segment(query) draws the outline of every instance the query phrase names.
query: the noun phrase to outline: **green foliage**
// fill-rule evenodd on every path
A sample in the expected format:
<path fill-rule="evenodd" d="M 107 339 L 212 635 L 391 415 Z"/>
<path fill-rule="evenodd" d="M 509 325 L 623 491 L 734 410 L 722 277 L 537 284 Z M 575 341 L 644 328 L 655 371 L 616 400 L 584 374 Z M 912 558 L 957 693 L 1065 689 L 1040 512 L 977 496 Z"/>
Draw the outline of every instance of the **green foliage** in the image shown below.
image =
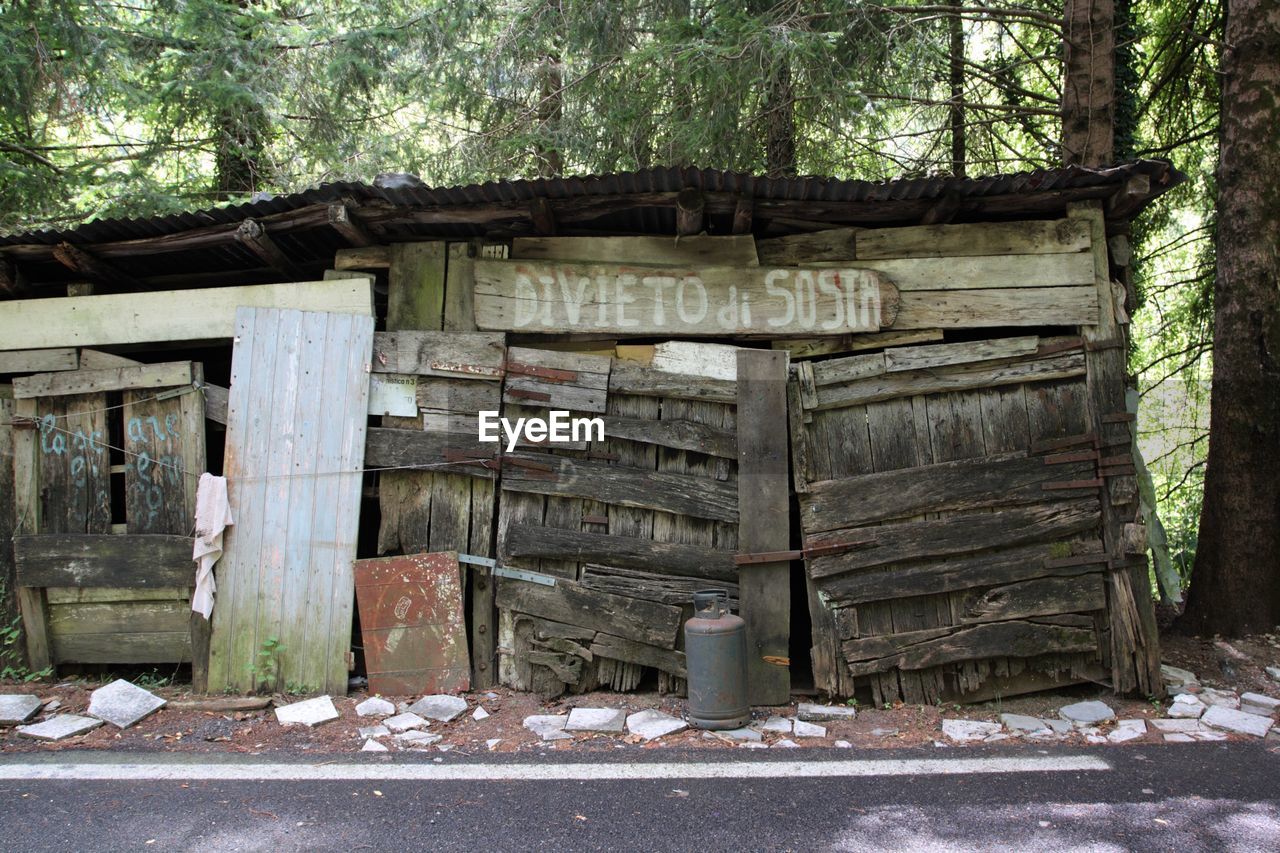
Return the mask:
<path fill-rule="evenodd" d="M 257 690 L 264 692 L 275 690 L 280 672 L 280 661 L 279 656 L 286 648 L 277 637 L 272 636 L 265 639 L 257 652 L 253 661 L 247 668 L 247 672 L 252 677 Z"/>

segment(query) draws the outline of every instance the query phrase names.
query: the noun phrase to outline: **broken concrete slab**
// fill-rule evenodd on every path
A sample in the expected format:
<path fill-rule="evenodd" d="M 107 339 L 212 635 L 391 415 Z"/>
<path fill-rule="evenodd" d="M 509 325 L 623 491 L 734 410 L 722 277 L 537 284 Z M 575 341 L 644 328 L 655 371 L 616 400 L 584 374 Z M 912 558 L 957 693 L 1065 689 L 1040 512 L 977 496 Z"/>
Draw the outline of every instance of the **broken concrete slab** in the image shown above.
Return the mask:
<path fill-rule="evenodd" d="M 48 720 L 35 724 L 18 726 L 15 730 L 19 736 L 48 741 L 58 741 L 86 733 L 102 725 L 103 721 L 95 718 L 71 714 L 60 714 Z"/>
<path fill-rule="evenodd" d="M 372 739 L 367 739 L 362 746 L 360 751 L 365 752 L 388 752 L 389 750 L 387 746 Z"/>
<path fill-rule="evenodd" d="M 538 735 L 543 741 L 566 740 L 571 740 L 573 736 L 564 731 L 569 715 L 532 715 L 525 718 L 523 722 L 523 727 Z"/>
<path fill-rule="evenodd" d="M 390 716 L 396 714 L 396 708 L 394 704 L 380 697 L 370 697 L 356 705 L 355 708 L 357 715 L 361 717 L 370 716 Z"/>
<path fill-rule="evenodd" d="M 744 727 L 742 728 L 720 731 L 715 734 L 739 741 L 760 741 L 763 739 L 762 734 L 754 729 Z"/>
<path fill-rule="evenodd" d="M 1198 741 L 1224 741 L 1228 739 L 1227 733 L 1215 731 L 1197 731 L 1189 733 L 1192 738 Z"/>
<path fill-rule="evenodd" d="M 1205 711 L 1207 706 L 1192 694 L 1183 694 L 1175 696 L 1167 712 L 1168 717 L 1175 718 L 1198 719 Z"/>
<path fill-rule="evenodd" d="M 1240 710 L 1245 712 L 1263 716 L 1270 716 L 1280 709 L 1280 700 L 1266 695 L 1252 692 L 1247 692 L 1240 695 Z"/>
<path fill-rule="evenodd" d="M 845 740 L 837 740 L 833 743 L 833 747 L 843 749 L 851 749 L 853 745 L 849 741 Z"/>
<path fill-rule="evenodd" d="M 763 723 L 758 725 L 759 730 L 767 733 L 790 734 L 792 731 L 792 720 L 779 716 L 771 716 Z"/>
<path fill-rule="evenodd" d="M 1068 734 L 1073 730 L 1073 725 L 1069 720 L 1046 718 L 1043 721 L 1048 728 L 1054 733 L 1060 735 L 1064 735 Z"/>
<path fill-rule="evenodd" d="M 127 728 L 139 722 L 166 704 L 166 700 L 124 679 L 118 679 L 93 691 L 91 695 L 87 713 L 123 729 Z"/>
<path fill-rule="evenodd" d="M 1158 731 L 1163 732 L 1191 732 L 1200 730 L 1201 726 L 1199 719 L 1193 718 L 1175 718 L 1173 719 L 1153 719 L 1149 721 L 1150 725 Z"/>
<path fill-rule="evenodd" d="M 1195 684 L 1199 683 L 1197 676 L 1189 670 L 1184 669 L 1165 664 L 1161 664 L 1161 671 L 1162 679 L 1168 684 L 1177 686 Z"/>
<path fill-rule="evenodd" d="M 680 731 L 688 727 L 686 722 L 675 717 L 653 709 L 647 709 L 628 716 L 626 722 L 627 729 L 630 733 L 639 735 L 646 740 L 652 740 L 662 736 Z"/>
<path fill-rule="evenodd" d="M 37 696 L 25 694 L 14 694 L 12 695 L 0 695 L 0 725 L 8 725 L 25 723 L 39 710 L 42 704 Z"/>
<path fill-rule="evenodd" d="M 471 715 L 473 720 L 477 721 L 481 721 L 491 716 L 489 712 L 481 706 L 477 706 Z"/>
<path fill-rule="evenodd" d="M 492 738 L 485 741 L 487 749 L 492 752 L 502 741 L 498 738 Z"/>
<path fill-rule="evenodd" d="M 798 738 L 817 738 L 826 737 L 827 733 L 827 729 L 823 726 L 806 721 L 798 720 L 794 722 L 793 731 L 793 735 Z"/>
<path fill-rule="evenodd" d="M 738 743 L 738 748 L 757 749 L 768 749 L 769 745 L 762 742 L 748 741 Z"/>
<path fill-rule="evenodd" d="M 799 744 L 792 740 L 784 738 L 773 744 L 773 748 L 799 748 Z"/>
<path fill-rule="evenodd" d="M 1239 710 L 1240 700 L 1238 694 L 1233 691 L 1207 688 L 1198 693 L 1198 698 L 1207 706 L 1219 706 L 1235 710 Z"/>
<path fill-rule="evenodd" d="M 1114 720 L 1115 716 L 1113 709 L 1103 702 L 1096 700 L 1090 700 L 1072 704 L 1059 709 L 1059 716 L 1063 719 L 1069 721 L 1078 727 Z"/>
<path fill-rule="evenodd" d="M 997 733 L 990 735 L 983 739 L 983 743 L 994 743 L 1010 739 L 1014 736 L 1004 732 L 997 732 Z"/>
<path fill-rule="evenodd" d="M 836 705 L 822 705 L 814 703 L 800 703 L 797 707 L 796 718 L 803 721 L 816 722 L 848 720 L 854 720 L 857 715 L 857 707 Z"/>
<path fill-rule="evenodd" d="M 1146 719 L 1136 718 L 1118 720 L 1116 724 L 1116 729 L 1128 729 L 1137 731 L 1143 733 L 1147 732 L 1147 724 Z"/>
<path fill-rule="evenodd" d="M 329 696 L 325 695 L 279 707 L 275 709 L 277 721 L 282 724 L 299 724 L 311 727 L 334 720 L 339 719 L 340 715 L 334 706 Z"/>
<path fill-rule="evenodd" d="M 461 697 L 441 694 L 425 696 L 410 706 L 409 711 L 430 719 L 448 723 L 467 710 L 468 705 L 466 700 Z"/>
<path fill-rule="evenodd" d="M 991 735 L 1001 731 L 1001 724 L 989 722 L 965 720 L 947 719 L 942 721 L 942 733 L 951 740 L 962 743 L 982 740 Z"/>
<path fill-rule="evenodd" d="M 1174 733 L 1166 733 L 1162 736 L 1166 742 L 1192 743 L 1196 740 L 1188 733 L 1172 732 Z"/>
<path fill-rule="evenodd" d="M 422 747 L 430 746 L 442 740 L 442 735 L 418 730 L 410 730 L 399 734 L 393 735 L 393 739 L 401 746 L 405 748 Z"/>
<path fill-rule="evenodd" d="M 1145 726 L 1143 729 L 1127 728 L 1117 728 L 1110 733 L 1107 737 L 1107 741 L 1111 743 L 1121 743 L 1141 738 L 1146 735 Z"/>
<path fill-rule="evenodd" d="M 1199 720 L 1204 725 L 1227 731 L 1259 737 L 1263 737 L 1272 726 L 1272 721 L 1268 718 L 1216 705 L 1209 708 Z"/>
<path fill-rule="evenodd" d="M 387 736 L 391 734 L 390 729 L 384 725 L 379 724 L 372 726 L 358 728 L 357 734 L 363 738 L 373 738 Z"/>
<path fill-rule="evenodd" d="M 1023 733 L 1034 733 L 1051 731 L 1045 721 L 1039 718 L 1021 714 L 1009 713 L 1002 713 L 999 718 L 1003 726 L 1012 732 Z"/>
<path fill-rule="evenodd" d="M 430 725 L 429 721 L 416 713 L 406 712 L 386 719 L 382 722 L 391 732 L 400 733 L 415 729 L 421 729 Z"/>
<path fill-rule="evenodd" d="M 584 708 L 575 708 L 570 711 L 565 727 L 565 731 L 576 731 L 610 733 L 623 733 L 626 723 L 626 712 L 618 709 Z"/>
<path fill-rule="evenodd" d="M 261 710 L 270 706 L 272 697 L 211 696 L 198 698 L 170 700 L 166 706 L 166 710 L 177 711 L 188 711 L 222 713 L 247 712 Z"/>

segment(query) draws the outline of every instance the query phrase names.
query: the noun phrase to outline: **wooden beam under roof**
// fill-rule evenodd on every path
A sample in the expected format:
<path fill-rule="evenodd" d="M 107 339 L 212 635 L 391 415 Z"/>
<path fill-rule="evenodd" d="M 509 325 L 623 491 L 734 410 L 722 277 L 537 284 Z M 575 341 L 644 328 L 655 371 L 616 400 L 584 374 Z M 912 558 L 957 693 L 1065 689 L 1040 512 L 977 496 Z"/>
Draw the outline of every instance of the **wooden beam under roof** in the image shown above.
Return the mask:
<path fill-rule="evenodd" d="M 300 280 L 303 276 L 301 271 L 268 235 L 264 226 L 255 219 L 245 219 L 237 228 L 235 234 L 236 240 L 247 248 L 274 270 L 294 280 Z"/>
<path fill-rule="evenodd" d="M 675 201 L 677 234 L 681 236 L 688 236 L 700 233 L 703 229 L 705 214 L 706 202 L 701 192 L 694 188 L 687 188 L 680 191 Z"/>
<path fill-rule="evenodd" d="M 541 197 L 536 197 L 530 201 L 530 214 L 535 233 L 540 236 L 555 236 L 557 228 L 555 215 L 548 200 Z"/>
<path fill-rule="evenodd" d="M 142 283 L 133 277 L 122 272 L 84 249 L 64 241 L 53 247 L 53 258 L 68 269 L 94 282 L 129 290 L 142 290 Z"/>
<path fill-rule="evenodd" d="M 733 234 L 749 234 L 752 230 L 754 207 L 753 199 L 749 196 L 743 196 L 738 198 L 734 208 L 731 230 Z"/>
<path fill-rule="evenodd" d="M 331 227 L 341 235 L 352 247 L 366 247 L 374 245 L 378 242 L 371 236 L 352 209 L 346 203 L 336 202 L 328 205 L 328 221 Z"/>

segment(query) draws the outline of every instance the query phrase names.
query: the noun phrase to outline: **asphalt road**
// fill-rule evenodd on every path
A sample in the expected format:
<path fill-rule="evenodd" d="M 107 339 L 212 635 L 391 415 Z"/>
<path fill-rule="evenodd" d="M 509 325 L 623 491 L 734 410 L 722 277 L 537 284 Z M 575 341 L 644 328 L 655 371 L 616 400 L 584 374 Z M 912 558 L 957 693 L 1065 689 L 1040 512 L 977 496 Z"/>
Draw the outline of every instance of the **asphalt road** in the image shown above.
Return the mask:
<path fill-rule="evenodd" d="M 719 751 L 635 750 L 617 754 L 529 754 L 501 760 L 488 756 L 359 756 L 229 759 L 187 755 L 147 756 L 68 752 L 0 757 L 0 850 L 228 850 L 642 850 L 739 851 L 752 850 L 1075 850 L 1280 851 L 1280 750 L 1273 745 L 1212 743 L 1073 750 L 996 749 Z"/>

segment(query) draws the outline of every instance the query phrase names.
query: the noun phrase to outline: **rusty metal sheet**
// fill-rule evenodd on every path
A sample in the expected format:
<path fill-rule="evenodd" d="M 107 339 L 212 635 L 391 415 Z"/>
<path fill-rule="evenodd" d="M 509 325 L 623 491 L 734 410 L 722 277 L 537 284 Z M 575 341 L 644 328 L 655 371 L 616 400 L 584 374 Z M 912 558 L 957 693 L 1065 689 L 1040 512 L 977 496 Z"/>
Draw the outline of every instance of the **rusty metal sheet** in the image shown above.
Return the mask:
<path fill-rule="evenodd" d="M 354 565 L 355 584 L 370 692 L 391 696 L 464 691 L 470 689 L 470 670 L 458 557 L 455 551 L 359 560 Z"/>

